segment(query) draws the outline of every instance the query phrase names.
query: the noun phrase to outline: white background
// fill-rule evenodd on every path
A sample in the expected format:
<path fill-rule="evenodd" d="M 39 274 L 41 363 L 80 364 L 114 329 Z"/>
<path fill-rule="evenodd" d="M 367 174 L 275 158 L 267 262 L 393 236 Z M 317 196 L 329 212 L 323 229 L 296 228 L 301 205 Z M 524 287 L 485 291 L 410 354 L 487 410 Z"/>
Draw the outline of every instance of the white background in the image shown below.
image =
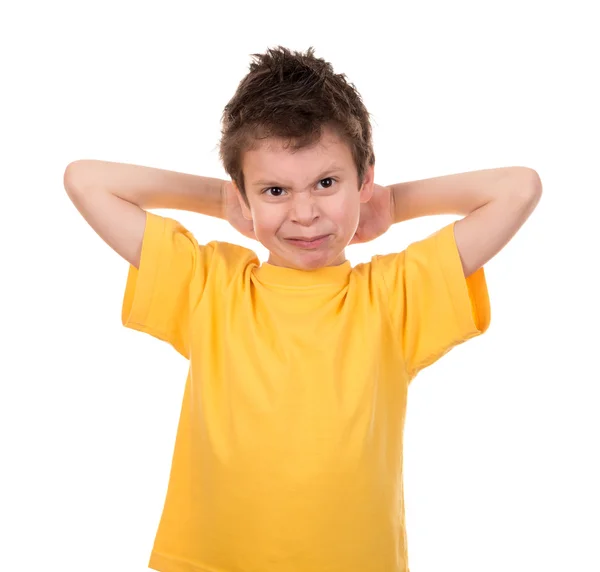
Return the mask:
<path fill-rule="evenodd" d="M 405 488 L 411 572 L 600 572 L 600 374 L 598 368 L 598 252 L 599 66 L 600 42 L 591 2 L 553 3 L 529 0 L 494 2 L 371 2 L 354 5 L 330 2 L 120 2 L 16 2 L 1 9 L 0 28 L 2 79 L 0 118 L 2 358 L 0 362 L 0 569 L 12 572 L 144 572 L 163 506 L 188 363 L 164 342 L 122 327 L 120 317 L 128 266 L 84 221 L 62 188 L 65 166 L 78 159 L 100 159 L 226 178 L 217 154 L 221 112 L 250 66 L 250 55 L 280 44 L 302 52 L 310 46 L 355 84 L 373 117 L 377 183 L 388 184 L 473 170 L 517 165 L 535 168 L 544 183 L 542 201 L 517 235 L 486 267 L 493 316 L 489 332 L 458 347 L 419 375 L 410 387 L 405 442 Z M 396 225 L 376 241 L 346 249 L 351 263 L 367 262 L 373 255 L 399 251 L 457 217 L 424 218 Z M 180 220 L 202 243 L 220 239 L 253 248 L 264 262 L 266 251 L 221 220 L 188 212 L 165 210 L 156 213 Z"/>

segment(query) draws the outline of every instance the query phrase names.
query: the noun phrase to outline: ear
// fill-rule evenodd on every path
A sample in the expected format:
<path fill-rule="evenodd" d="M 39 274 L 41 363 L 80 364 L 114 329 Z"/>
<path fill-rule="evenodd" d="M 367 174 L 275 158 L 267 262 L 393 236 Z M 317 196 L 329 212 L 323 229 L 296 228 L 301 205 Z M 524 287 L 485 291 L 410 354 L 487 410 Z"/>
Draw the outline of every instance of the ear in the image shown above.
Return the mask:
<path fill-rule="evenodd" d="M 253 220 L 253 218 L 250 210 L 247 206 L 238 187 L 236 183 L 232 181 L 232 184 L 235 190 L 240 206 L 243 217 L 247 220 Z"/>
<path fill-rule="evenodd" d="M 365 203 L 369 201 L 373 193 L 374 187 L 374 164 L 367 169 L 362 187 L 360 190 L 360 202 Z"/>

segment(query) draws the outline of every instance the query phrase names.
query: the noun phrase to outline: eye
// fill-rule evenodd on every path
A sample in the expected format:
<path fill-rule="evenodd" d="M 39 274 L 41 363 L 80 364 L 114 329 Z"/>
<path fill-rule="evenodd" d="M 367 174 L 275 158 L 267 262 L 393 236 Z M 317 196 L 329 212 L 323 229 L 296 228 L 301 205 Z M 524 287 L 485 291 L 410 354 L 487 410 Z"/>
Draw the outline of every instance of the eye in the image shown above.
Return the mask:
<path fill-rule="evenodd" d="M 281 187 L 271 187 L 264 190 L 263 190 L 261 194 L 265 194 L 266 192 L 271 190 L 276 189 L 279 191 L 282 191 Z M 319 181 L 320 183 L 327 180 L 333 182 L 333 181 L 337 182 L 337 179 L 336 179 L 332 177 L 329 177 L 322 179 Z M 277 195 L 279 196 L 275 196 L 275 198 L 280 198 L 278 197 L 282 195 Z M 327 188 L 327 189 L 332 187 L 330 186 L 325 188 Z"/>
<path fill-rule="evenodd" d="M 268 191 L 271 190 L 276 189 L 280 191 L 283 190 L 279 187 L 271 187 L 266 189 L 260 194 L 264 194 Z M 277 196 L 276 198 L 278 198 Z"/>
<path fill-rule="evenodd" d="M 326 177 L 328 178 L 321 179 L 320 183 L 321 182 L 326 180 L 331 181 L 336 181 L 338 180 L 331 177 Z M 327 188 L 331 188 L 331 186 L 327 186 L 329 187 L 325 187 Z"/>

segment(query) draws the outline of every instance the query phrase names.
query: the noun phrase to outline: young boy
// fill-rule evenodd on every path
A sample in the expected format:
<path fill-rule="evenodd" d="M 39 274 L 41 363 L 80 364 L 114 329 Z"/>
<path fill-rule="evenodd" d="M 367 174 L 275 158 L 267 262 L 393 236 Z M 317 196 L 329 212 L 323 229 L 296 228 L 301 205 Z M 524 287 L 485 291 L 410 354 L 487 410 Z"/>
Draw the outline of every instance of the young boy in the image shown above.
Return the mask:
<path fill-rule="evenodd" d="M 220 156 L 232 182 L 137 166 L 82 160 L 67 166 L 64 185 L 72 201 L 94 230 L 130 264 L 122 309 L 122 324 L 166 341 L 190 361 L 166 499 L 148 567 L 163 572 L 408 572 L 402 473 L 402 445 L 408 386 L 417 373 L 463 342 L 486 331 L 491 320 L 484 264 L 507 244 L 535 208 L 542 188 L 536 171 L 523 167 L 485 170 L 387 186 L 376 185 L 369 115 L 356 91 L 326 61 L 279 47 L 259 56 L 224 110 Z M 435 214 L 467 215 L 398 253 L 373 256 L 370 262 L 352 266 L 345 256 L 345 246 L 379 237 L 394 222 Z M 225 242 L 201 243 L 177 221 L 145 211 L 151 208 L 178 208 L 227 219 L 243 234 L 257 239 L 271 254 L 262 266 L 253 250 Z"/>

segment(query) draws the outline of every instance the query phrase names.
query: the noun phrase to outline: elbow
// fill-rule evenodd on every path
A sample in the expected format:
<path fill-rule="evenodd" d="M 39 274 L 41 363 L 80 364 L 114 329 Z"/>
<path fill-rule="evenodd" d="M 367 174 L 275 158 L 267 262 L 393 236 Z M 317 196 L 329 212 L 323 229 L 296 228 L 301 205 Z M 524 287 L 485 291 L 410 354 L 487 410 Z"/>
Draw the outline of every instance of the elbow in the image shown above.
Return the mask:
<path fill-rule="evenodd" d="M 533 169 L 530 168 L 528 169 L 531 182 L 532 185 L 535 191 L 541 195 L 542 191 L 542 182 L 540 177 L 538 173 Z"/>
<path fill-rule="evenodd" d="M 519 194 L 530 201 L 533 200 L 537 204 L 541 197 L 542 193 L 542 182 L 540 176 L 534 169 L 527 167 L 517 167 L 513 168 L 518 172 L 520 182 L 518 189 Z"/>
<path fill-rule="evenodd" d="M 83 173 L 85 170 L 86 164 L 90 164 L 88 160 L 77 160 L 68 164 L 63 175 L 63 184 L 65 189 L 68 193 L 81 186 L 83 178 Z"/>

